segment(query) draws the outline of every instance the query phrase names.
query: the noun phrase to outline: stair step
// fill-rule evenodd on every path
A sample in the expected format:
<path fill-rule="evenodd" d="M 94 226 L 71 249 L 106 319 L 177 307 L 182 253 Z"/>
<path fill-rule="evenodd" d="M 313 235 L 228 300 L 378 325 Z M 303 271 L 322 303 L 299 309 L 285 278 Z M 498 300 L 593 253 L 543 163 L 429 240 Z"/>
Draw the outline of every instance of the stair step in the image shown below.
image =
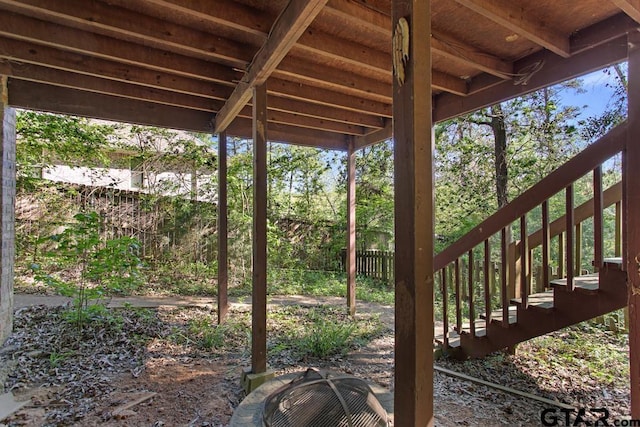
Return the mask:
<path fill-rule="evenodd" d="M 594 294 L 598 292 L 599 286 L 599 274 L 594 274 L 579 276 L 574 278 L 574 291 L 586 293 L 590 294 Z M 550 282 L 552 288 L 565 288 L 567 285 L 567 279 L 558 279 Z"/>
<path fill-rule="evenodd" d="M 622 262 L 622 258 L 620 257 L 613 257 L 609 258 L 604 258 L 603 261 L 604 265 L 608 268 L 614 269 L 623 270 Z"/>
<path fill-rule="evenodd" d="M 477 319 L 475 322 L 475 336 L 478 337 L 482 337 L 486 336 L 486 321 L 484 320 Z M 462 334 L 466 334 L 464 333 L 470 334 L 470 327 L 469 323 L 463 323 L 462 326 Z"/>
<path fill-rule="evenodd" d="M 528 296 L 527 301 L 529 308 L 544 310 L 550 310 L 554 308 L 554 303 L 553 290 L 549 290 L 544 292 L 532 294 Z M 511 300 L 511 304 L 512 303 L 519 307 L 522 305 L 522 298 L 515 298 Z"/>
<path fill-rule="evenodd" d="M 517 324 L 517 307 L 512 305 L 507 309 L 509 309 L 508 313 L 509 319 L 509 325 Z M 498 309 L 491 312 L 491 318 L 492 322 L 497 322 L 502 323 L 503 319 L 503 314 L 502 309 Z M 486 319 L 486 315 L 484 313 L 480 315 L 480 319 Z"/>
<path fill-rule="evenodd" d="M 450 330 L 448 334 L 448 341 L 449 347 L 451 347 L 455 348 L 460 346 L 460 337 L 456 331 L 452 330 Z M 444 338 L 442 332 L 434 337 L 434 341 L 439 344 L 442 345 L 444 344 Z"/>

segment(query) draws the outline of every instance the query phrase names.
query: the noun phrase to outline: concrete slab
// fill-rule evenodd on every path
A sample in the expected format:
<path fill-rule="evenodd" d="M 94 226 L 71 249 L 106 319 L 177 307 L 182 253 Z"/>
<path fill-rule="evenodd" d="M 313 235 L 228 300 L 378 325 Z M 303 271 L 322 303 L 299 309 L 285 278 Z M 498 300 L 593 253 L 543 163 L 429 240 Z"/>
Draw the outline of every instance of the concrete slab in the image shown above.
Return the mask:
<path fill-rule="evenodd" d="M 0 421 L 1 421 L 8 417 L 26 405 L 29 401 L 19 402 L 15 401 L 14 397 L 12 393 L 5 393 L 0 395 Z"/>

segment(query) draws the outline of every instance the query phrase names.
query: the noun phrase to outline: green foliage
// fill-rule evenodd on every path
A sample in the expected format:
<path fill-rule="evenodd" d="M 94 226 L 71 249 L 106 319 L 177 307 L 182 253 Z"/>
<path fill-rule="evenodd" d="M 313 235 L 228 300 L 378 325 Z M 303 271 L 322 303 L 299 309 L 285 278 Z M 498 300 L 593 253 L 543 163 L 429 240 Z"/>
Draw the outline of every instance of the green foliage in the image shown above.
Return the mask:
<path fill-rule="evenodd" d="M 49 242 L 52 247 L 43 253 L 50 261 L 49 267 L 57 265 L 59 271 L 52 271 L 35 262 L 32 266 L 36 279 L 55 288 L 58 293 L 74 298 L 74 311 L 70 313 L 68 319 L 80 327 L 86 322 L 103 315 L 104 306 L 88 303 L 100 299 L 108 295 L 128 293 L 144 280 L 141 270 L 141 261 L 138 256 L 139 244 L 137 240 L 127 237 L 105 240 L 100 237 L 101 217 L 95 212 L 81 213 L 74 215 L 75 222 L 59 233 L 42 239 Z M 73 270 L 77 271 L 77 278 L 73 278 Z"/>
<path fill-rule="evenodd" d="M 208 310 L 196 309 L 191 309 L 189 319 L 184 326 L 175 326 L 172 331 L 169 337 L 172 341 L 178 344 L 191 346 L 205 351 L 212 352 L 217 350 L 237 348 L 247 348 L 251 334 L 250 319 L 249 313 L 238 315 L 229 316 L 223 324 L 217 325 L 217 317 Z"/>
<path fill-rule="evenodd" d="M 269 320 L 270 336 L 274 336 L 269 343 L 269 350 L 272 354 L 285 352 L 300 360 L 310 358 L 324 359 L 333 356 L 346 354 L 359 346 L 364 345 L 372 339 L 382 333 L 384 327 L 378 316 L 361 316 L 351 317 L 347 315 L 343 309 L 327 306 L 318 306 L 307 308 L 296 306 L 280 307 L 275 313 L 270 313 Z"/>
<path fill-rule="evenodd" d="M 546 367 L 552 371 L 568 365 L 576 366 L 577 374 L 581 377 L 593 378 L 602 384 L 614 384 L 621 378 L 628 377 L 629 364 L 627 351 L 628 335 L 615 335 L 608 331 L 603 326 L 584 322 L 553 334 L 534 339 L 528 345 L 531 349 L 531 353 L 536 355 L 536 360 L 542 367 Z"/>
<path fill-rule="evenodd" d="M 316 318 L 311 329 L 306 334 L 302 336 L 298 342 L 297 349 L 300 354 L 304 357 L 324 358 L 338 354 L 346 354 L 350 348 L 352 338 L 357 326 L 353 323 L 334 322 L 323 318 Z"/>
<path fill-rule="evenodd" d="M 28 111 L 19 111 L 16 122 L 17 140 L 16 154 L 18 185 L 25 185 L 34 184 L 33 178 L 38 178 L 42 169 L 58 161 L 72 166 L 81 160 L 84 164 L 96 166 L 103 166 L 109 163 L 104 149 L 108 146 L 108 139 L 114 132 L 113 126 L 95 124 L 83 118 Z"/>

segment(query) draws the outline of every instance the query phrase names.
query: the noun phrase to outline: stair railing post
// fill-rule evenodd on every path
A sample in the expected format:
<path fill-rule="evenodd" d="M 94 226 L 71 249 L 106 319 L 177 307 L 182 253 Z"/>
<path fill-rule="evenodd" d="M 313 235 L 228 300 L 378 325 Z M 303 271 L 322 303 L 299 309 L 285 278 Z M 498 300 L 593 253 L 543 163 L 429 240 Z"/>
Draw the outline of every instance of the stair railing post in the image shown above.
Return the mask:
<path fill-rule="evenodd" d="M 501 294 L 502 316 L 503 316 L 502 325 L 504 327 L 509 327 L 509 303 L 508 286 L 509 270 L 510 266 L 508 258 L 508 250 L 509 246 L 508 237 L 508 228 L 506 227 L 501 230 L 501 265 L 500 272 Z"/>
<path fill-rule="evenodd" d="M 602 179 L 602 167 L 599 166 L 593 170 L 593 191 L 594 209 L 593 213 L 594 243 L 594 258 L 593 265 L 595 271 L 599 271 L 602 267 L 603 261 L 603 202 Z"/>
<path fill-rule="evenodd" d="M 574 198 L 573 191 L 573 186 L 571 183 L 566 189 L 566 210 L 565 214 L 566 222 L 566 246 L 565 244 L 566 252 L 566 268 L 567 290 L 572 292 L 573 288 L 574 270 L 573 272 L 574 252 L 574 235 L 573 237 L 574 229 L 574 217 L 573 202 Z"/>
<path fill-rule="evenodd" d="M 519 250 L 520 258 L 520 287 L 522 306 L 525 310 L 528 306 L 528 297 L 529 293 L 528 286 L 528 257 L 529 259 L 528 243 L 527 226 L 526 215 L 523 215 L 520 219 L 520 252 Z"/>

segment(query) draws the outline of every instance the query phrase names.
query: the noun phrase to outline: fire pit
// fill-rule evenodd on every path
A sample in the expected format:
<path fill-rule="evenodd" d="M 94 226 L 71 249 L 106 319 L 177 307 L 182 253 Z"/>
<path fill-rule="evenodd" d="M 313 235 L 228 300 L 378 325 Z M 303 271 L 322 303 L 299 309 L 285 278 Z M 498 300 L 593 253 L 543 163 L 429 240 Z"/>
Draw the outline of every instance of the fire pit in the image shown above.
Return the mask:
<path fill-rule="evenodd" d="M 393 395 L 379 386 L 355 377 L 310 369 L 303 373 L 294 373 L 281 376 L 264 384 L 249 395 L 237 408 L 231 420 L 230 426 L 283 427 L 333 427 L 337 426 L 352 427 L 382 427 L 391 425 L 393 410 Z"/>

